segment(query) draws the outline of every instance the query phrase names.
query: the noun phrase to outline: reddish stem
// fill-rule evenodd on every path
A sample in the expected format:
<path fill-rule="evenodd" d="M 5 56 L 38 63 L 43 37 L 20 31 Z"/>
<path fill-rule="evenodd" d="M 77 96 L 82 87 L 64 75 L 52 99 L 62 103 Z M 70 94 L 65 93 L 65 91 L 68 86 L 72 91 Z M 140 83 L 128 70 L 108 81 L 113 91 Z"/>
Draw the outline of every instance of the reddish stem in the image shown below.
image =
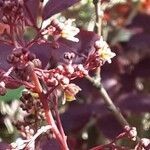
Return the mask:
<path fill-rule="evenodd" d="M 48 102 L 47 100 L 47 96 L 43 94 L 42 88 L 38 78 L 36 74 L 32 68 L 32 72 L 31 74 L 33 81 L 34 81 L 36 90 L 39 95 L 41 102 L 42 102 L 45 113 L 45 116 L 48 124 L 52 126 L 52 130 L 54 134 L 56 137 L 56 138 L 60 145 L 62 150 L 69 150 L 69 149 L 65 140 L 61 135 L 56 125 L 50 109 L 49 108 Z"/>
<path fill-rule="evenodd" d="M 66 140 L 67 140 L 67 139 L 63 129 L 61 121 L 58 110 L 58 100 L 56 95 L 55 94 L 56 107 L 55 105 L 54 110 L 57 122 L 58 126 L 59 129 L 63 139 L 65 139 L 64 141 L 67 146 L 67 144 Z"/>
<path fill-rule="evenodd" d="M 56 125 L 51 112 L 49 108 L 48 103 L 46 97 L 42 94 L 40 94 L 40 99 L 43 105 L 43 106 L 45 113 L 45 114 L 48 124 L 52 126 L 52 130 L 61 147 L 62 150 L 69 150 L 69 149 L 65 141 L 65 138 L 64 140 L 60 133 Z"/>

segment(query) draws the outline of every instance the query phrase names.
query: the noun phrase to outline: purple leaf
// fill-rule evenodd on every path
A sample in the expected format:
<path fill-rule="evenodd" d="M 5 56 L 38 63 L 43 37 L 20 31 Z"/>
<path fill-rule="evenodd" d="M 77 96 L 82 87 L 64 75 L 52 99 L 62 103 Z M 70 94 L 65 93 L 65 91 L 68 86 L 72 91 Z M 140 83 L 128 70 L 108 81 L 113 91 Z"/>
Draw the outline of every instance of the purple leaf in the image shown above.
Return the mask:
<path fill-rule="evenodd" d="M 147 57 L 143 59 L 137 64 L 136 64 L 133 72 L 136 77 L 150 77 L 150 68 L 149 70 L 150 62 L 150 57 Z"/>
<path fill-rule="evenodd" d="M 73 42 L 63 39 L 59 40 L 58 43 L 60 44 L 58 49 L 54 48 L 53 48 L 51 44 L 46 44 L 44 43 L 40 44 L 36 43 L 29 49 L 36 54 L 38 58 L 42 61 L 44 67 L 53 56 L 54 61 L 59 62 L 57 63 L 61 62 L 61 63 L 65 61 L 63 57 L 65 52 L 69 52 L 73 51 L 78 54 L 80 55 L 81 54 L 88 55 L 89 51 L 91 51 L 95 42 L 95 41 L 99 39 L 98 35 L 93 32 L 81 30 L 77 37 L 78 37 L 80 41 L 76 43 L 77 42 Z M 4 69 L 8 69 L 10 65 L 8 64 L 6 60 L 7 56 L 13 47 L 5 45 L 6 44 L 0 44 L 0 54 L 1 62 L 0 67 Z M 81 63 L 83 57 L 77 56 L 75 60 L 73 61 L 76 63 Z"/>
<path fill-rule="evenodd" d="M 60 146 L 59 145 L 55 139 L 51 139 L 45 136 L 42 136 L 38 142 L 36 146 L 36 149 L 41 150 L 46 150 L 50 149 L 55 150 L 60 150 Z"/>
<path fill-rule="evenodd" d="M 120 124 L 116 119 L 116 118 L 109 114 L 107 114 L 101 117 L 100 118 L 97 123 L 97 126 L 102 133 L 108 138 L 114 139 L 116 136 L 120 134 L 123 130 Z"/>
<path fill-rule="evenodd" d="M 6 143 L 2 142 L 0 142 L 0 150 L 3 150 L 10 149 L 10 145 Z"/>
<path fill-rule="evenodd" d="M 13 46 L 6 45 L 2 43 L 0 43 L 0 69 L 6 70 L 10 68 L 11 65 L 7 63 L 7 57 L 9 53 L 10 55 L 10 53 L 13 48 Z"/>
<path fill-rule="evenodd" d="M 129 26 L 130 27 L 139 27 L 143 29 L 143 30 L 147 32 L 148 31 L 150 31 L 150 25 L 149 27 L 150 21 L 150 16 L 146 14 L 138 13 L 140 14 L 137 14 L 134 18 L 132 22 Z"/>
<path fill-rule="evenodd" d="M 63 127 L 64 128 L 66 133 L 71 132 L 69 131 L 74 132 L 76 132 L 80 130 L 80 129 L 84 127 L 84 126 L 88 121 L 90 117 L 90 105 L 86 105 L 86 104 L 83 105 L 79 104 L 81 105 L 77 104 L 73 103 L 74 104 L 71 104 L 68 110 L 63 114 L 61 116 Z"/>
<path fill-rule="evenodd" d="M 56 61 L 58 63 L 63 63 L 65 62 L 64 57 L 64 53 L 67 52 L 75 52 L 76 56 L 77 55 L 75 59 L 74 58 L 74 63 L 81 63 L 83 61 L 83 57 L 79 55 L 88 55 L 89 51 L 91 51 L 95 42 L 99 38 L 98 35 L 93 32 L 81 30 L 79 34 L 76 36 L 78 37 L 80 41 L 76 43 L 77 42 L 72 42 L 65 39 L 61 39 L 58 41 L 59 47 L 57 48 L 53 48 L 51 44 L 35 44 L 31 47 L 31 51 L 33 51 L 41 60 L 45 67 L 45 64 L 47 64 L 48 60 L 52 58 L 53 58 L 53 61 Z"/>
<path fill-rule="evenodd" d="M 25 15 L 27 18 L 26 17 L 27 21 L 27 24 L 33 26 L 31 25 L 36 25 L 37 18 L 39 10 L 39 8 L 40 0 L 29 0 L 24 2 L 26 3 L 24 4 L 25 6 Z"/>
<path fill-rule="evenodd" d="M 61 42 L 68 44 L 67 45 L 69 46 L 76 50 L 77 50 L 78 53 L 82 53 L 86 55 L 88 54 L 91 49 L 93 49 L 95 41 L 99 40 L 99 36 L 95 33 L 90 31 L 82 30 L 80 30 L 79 35 L 78 33 L 77 37 L 79 40 L 79 42 L 71 42 L 67 40 Z"/>
<path fill-rule="evenodd" d="M 142 54 L 149 53 L 150 44 L 149 40 L 150 42 L 150 34 L 145 32 L 137 34 L 136 34 L 133 36 L 132 37 L 127 44 L 127 46 L 128 50 L 133 51 L 131 52 L 138 51 L 142 53 Z"/>
<path fill-rule="evenodd" d="M 44 20 L 47 19 L 53 15 L 57 13 L 61 12 L 61 11 L 66 9 L 72 5 L 80 1 L 81 0 L 60 0 L 62 1 L 58 0 L 49 0 L 44 8 L 43 13 L 43 18 Z"/>
<path fill-rule="evenodd" d="M 81 63 L 83 61 L 83 57 L 80 55 L 85 55 L 87 56 L 89 52 L 93 49 L 95 41 L 99 39 L 98 35 L 93 32 L 82 30 L 81 30 L 77 36 L 77 37 L 79 40 L 79 42 L 72 42 L 64 39 L 60 39 L 58 42 L 60 45 L 61 46 L 57 49 L 51 49 L 51 53 L 52 55 L 56 60 L 56 61 L 60 62 L 64 62 L 63 56 L 64 54 L 64 52 L 76 52 L 74 53 L 78 55 L 77 56 L 74 61 L 74 63 Z"/>
<path fill-rule="evenodd" d="M 42 65 L 43 67 L 46 66 L 46 65 L 49 61 L 51 57 L 51 50 L 52 48 L 50 44 L 46 44 L 44 43 L 40 44 L 36 43 L 29 49 L 34 53 L 35 53 L 37 58 L 38 58 L 42 61 Z"/>
<path fill-rule="evenodd" d="M 91 117 L 93 115 L 97 117 L 99 117 L 103 115 L 107 112 L 108 112 L 107 108 L 105 107 L 103 103 L 99 101 L 95 102 L 93 101 L 92 103 L 88 104 L 80 104 L 77 102 L 72 102 L 67 111 L 63 114 L 61 116 L 63 127 L 64 128 L 66 133 L 68 134 L 69 132 L 73 133 L 73 132 L 75 133 L 82 129 L 84 127 Z M 78 99 L 77 100 L 78 102 Z"/>
<path fill-rule="evenodd" d="M 118 100 L 119 104 L 118 102 L 118 105 L 121 110 L 127 112 L 125 111 L 135 112 L 133 113 L 138 112 L 138 113 L 145 112 L 150 112 L 150 95 L 145 95 L 139 94 L 127 93 L 129 94 L 125 94 L 121 96 Z"/>

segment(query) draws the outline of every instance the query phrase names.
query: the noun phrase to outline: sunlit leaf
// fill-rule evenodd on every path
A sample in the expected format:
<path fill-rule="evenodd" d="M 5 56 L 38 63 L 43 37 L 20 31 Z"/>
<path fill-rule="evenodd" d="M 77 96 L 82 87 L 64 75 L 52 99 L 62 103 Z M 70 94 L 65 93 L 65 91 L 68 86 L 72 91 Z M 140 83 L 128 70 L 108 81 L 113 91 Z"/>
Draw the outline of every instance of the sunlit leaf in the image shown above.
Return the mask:
<path fill-rule="evenodd" d="M 22 91 L 26 88 L 23 86 L 18 87 L 20 88 L 14 89 L 7 89 L 7 91 L 6 95 L 2 96 L 0 96 L 0 100 L 7 102 L 18 99 L 22 96 L 21 95 Z"/>

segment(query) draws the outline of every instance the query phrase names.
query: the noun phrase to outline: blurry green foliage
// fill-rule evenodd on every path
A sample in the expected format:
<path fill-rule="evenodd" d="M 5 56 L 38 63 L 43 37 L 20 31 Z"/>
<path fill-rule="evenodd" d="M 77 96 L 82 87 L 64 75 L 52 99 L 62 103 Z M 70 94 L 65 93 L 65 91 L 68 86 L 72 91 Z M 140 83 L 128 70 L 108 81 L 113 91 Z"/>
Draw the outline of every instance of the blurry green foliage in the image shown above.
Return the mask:
<path fill-rule="evenodd" d="M 9 101 L 17 100 L 21 97 L 22 91 L 26 88 L 23 86 L 18 87 L 20 88 L 14 89 L 7 89 L 7 93 L 3 96 L 0 96 L 0 101 L 11 102 Z"/>

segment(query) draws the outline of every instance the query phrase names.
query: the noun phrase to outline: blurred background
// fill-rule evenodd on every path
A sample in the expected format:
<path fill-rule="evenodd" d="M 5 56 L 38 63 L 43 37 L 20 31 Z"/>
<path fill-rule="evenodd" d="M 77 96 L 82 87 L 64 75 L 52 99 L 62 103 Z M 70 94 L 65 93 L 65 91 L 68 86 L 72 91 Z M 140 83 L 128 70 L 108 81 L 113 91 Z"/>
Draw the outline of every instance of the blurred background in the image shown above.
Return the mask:
<path fill-rule="evenodd" d="M 105 63 L 101 71 L 102 82 L 117 107 L 119 107 L 122 113 L 131 125 L 137 127 L 139 137 L 144 138 L 150 138 L 150 0 L 102 0 L 101 8 L 104 12 L 104 16 L 102 22 L 102 34 L 104 38 L 109 44 L 112 50 L 116 53 L 116 57 L 113 59 L 111 64 Z M 119 124 L 106 107 L 99 93 L 87 79 L 79 79 L 74 82 L 81 87 L 82 91 L 77 96 L 77 100 L 70 103 L 68 102 L 59 108 L 63 125 L 65 132 L 68 137 L 68 142 L 71 150 L 87 150 L 95 146 L 102 144 L 106 144 L 123 131 L 120 124 Z M 19 137 L 19 134 L 16 127 L 11 123 L 20 120 L 24 120 L 24 112 L 19 106 L 19 100 L 10 100 L 14 95 L 20 97 L 23 87 L 18 88 L 20 89 L 10 91 L 5 100 L 0 101 L 0 140 L 3 141 L 0 146 L 0 150 L 6 149 L 5 144 L 3 143 L 10 143 Z M 94 31 L 95 21 L 95 8 L 92 0 L 82 0 L 68 9 L 57 15 L 58 19 L 61 21 L 71 18 L 75 19 L 75 24 L 84 32 L 83 30 Z M 59 149 L 56 143 L 43 139 L 42 149 L 47 150 L 50 146 L 55 145 L 55 149 Z M 130 142 L 126 139 L 118 140 L 118 145 L 122 145 L 133 149 L 135 142 Z M 88 34 L 84 33 L 83 39 L 87 37 L 85 35 L 93 37 L 92 33 Z M 27 37 L 30 36 L 31 32 L 27 32 Z M 31 119 L 30 117 L 25 119 Z"/>

